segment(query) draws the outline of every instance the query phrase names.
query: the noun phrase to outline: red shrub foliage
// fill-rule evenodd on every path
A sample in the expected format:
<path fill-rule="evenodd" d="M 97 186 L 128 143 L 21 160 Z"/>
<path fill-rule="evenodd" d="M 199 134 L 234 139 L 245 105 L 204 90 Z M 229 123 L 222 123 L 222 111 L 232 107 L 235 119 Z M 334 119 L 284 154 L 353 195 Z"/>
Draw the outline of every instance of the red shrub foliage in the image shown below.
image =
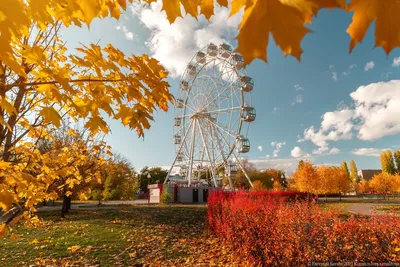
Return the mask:
<path fill-rule="evenodd" d="M 226 192 L 219 191 L 211 193 L 208 202 L 208 220 L 209 226 L 214 233 L 222 239 L 242 256 L 247 258 L 256 266 L 302 266 L 314 263 L 331 262 L 400 262 L 400 217 L 392 216 L 375 216 L 368 218 L 357 218 L 353 216 L 346 220 L 340 217 L 339 213 L 334 210 L 323 210 L 317 205 L 310 204 L 304 201 L 287 202 L 286 199 L 293 193 L 279 192 L 254 192 L 249 193 L 241 192 Z"/>

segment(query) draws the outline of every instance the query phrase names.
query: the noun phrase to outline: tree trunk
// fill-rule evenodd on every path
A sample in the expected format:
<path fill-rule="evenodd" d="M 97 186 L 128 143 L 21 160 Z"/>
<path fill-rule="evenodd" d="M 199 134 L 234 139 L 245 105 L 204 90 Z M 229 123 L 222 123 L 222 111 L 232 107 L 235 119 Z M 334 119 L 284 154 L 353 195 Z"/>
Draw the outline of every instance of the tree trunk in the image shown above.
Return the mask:
<path fill-rule="evenodd" d="M 325 202 L 327 202 L 327 194 L 325 194 Z"/>
<path fill-rule="evenodd" d="M 61 213 L 61 218 L 64 218 L 66 213 L 67 215 L 69 212 L 70 207 L 71 209 L 71 197 L 67 196 L 64 193 L 62 206 Z"/>
<path fill-rule="evenodd" d="M 339 194 L 340 202 L 341 200 L 341 191 Z"/>

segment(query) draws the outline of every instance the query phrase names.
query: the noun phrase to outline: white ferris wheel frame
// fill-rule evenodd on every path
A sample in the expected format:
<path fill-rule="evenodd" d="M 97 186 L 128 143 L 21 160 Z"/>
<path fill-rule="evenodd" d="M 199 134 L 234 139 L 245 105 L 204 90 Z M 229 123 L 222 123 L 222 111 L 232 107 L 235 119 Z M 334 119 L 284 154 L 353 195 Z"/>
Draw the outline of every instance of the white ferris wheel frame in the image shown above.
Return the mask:
<path fill-rule="evenodd" d="M 189 63 L 179 84 L 184 81 L 188 82 L 186 91 L 179 88 L 174 101 L 182 100 L 180 108 L 175 105 L 174 114 L 174 122 L 179 118 L 180 126 L 174 126 L 174 137 L 179 136 L 180 142 L 176 142 L 175 157 L 164 183 L 171 180 L 170 176 L 174 168 L 178 168 L 180 172 L 186 170 L 185 178 L 189 187 L 194 179 L 199 181 L 202 173 L 210 174 L 213 182 L 217 188 L 217 171 L 222 166 L 226 169 L 233 158 L 238 167 L 242 170 L 250 185 L 254 186 L 240 161 L 240 151 L 236 151 L 238 137 L 247 138 L 250 123 L 243 120 L 244 109 L 248 106 L 252 107 L 251 92 L 242 92 L 239 78 L 248 75 L 244 69 L 235 67 L 233 53 L 226 57 L 219 54 L 211 56 L 207 52 L 207 46 L 196 53 Z M 205 55 L 204 63 L 199 63 L 195 56 L 200 52 Z M 228 177 L 230 188 L 233 189 L 233 183 L 229 174 Z M 193 65 L 197 71 L 193 73 Z"/>

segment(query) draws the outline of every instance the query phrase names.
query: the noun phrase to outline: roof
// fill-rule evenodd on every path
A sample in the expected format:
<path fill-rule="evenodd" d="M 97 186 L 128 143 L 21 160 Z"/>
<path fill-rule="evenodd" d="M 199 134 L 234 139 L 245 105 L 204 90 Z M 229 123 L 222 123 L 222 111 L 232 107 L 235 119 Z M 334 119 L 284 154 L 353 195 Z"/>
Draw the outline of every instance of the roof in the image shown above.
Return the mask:
<path fill-rule="evenodd" d="M 375 169 L 371 169 L 369 170 L 361 170 L 360 169 L 359 174 L 363 179 L 367 180 L 371 180 L 373 176 L 382 172 L 382 170 Z"/>

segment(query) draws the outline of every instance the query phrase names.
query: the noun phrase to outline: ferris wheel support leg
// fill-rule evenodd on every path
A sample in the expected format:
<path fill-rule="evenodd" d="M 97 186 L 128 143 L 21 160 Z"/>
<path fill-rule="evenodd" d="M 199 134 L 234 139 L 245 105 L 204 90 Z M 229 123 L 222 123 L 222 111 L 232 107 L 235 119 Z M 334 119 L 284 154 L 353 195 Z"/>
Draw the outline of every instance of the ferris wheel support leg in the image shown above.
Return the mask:
<path fill-rule="evenodd" d="M 251 186 L 252 188 L 253 186 L 253 184 L 251 180 L 246 172 L 244 168 L 240 162 L 239 158 L 238 158 L 234 152 L 233 151 L 233 155 L 238 163 L 239 166 L 243 172 L 248 181 Z"/>
<path fill-rule="evenodd" d="M 174 166 L 177 160 L 178 156 L 182 149 L 184 143 L 190 130 L 192 126 L 193 121 L 191 121 L 189 126 L 181 143 L 176 154 L 173 162 L 171 166 L 165 179 L 163 184 L 166 184 L 168 180 Z"/>
<path fill-rule="evenodd" d="M 191 148 L 189 156 L 189 164 L 188 181 L 188 186 L 192 185 L 191 184 L 192 175 L 193 167 L 194 149 L 195 136 L 195 132 L 197 121 L 197 119 L 194 119 L 193 124 L 194 124 L 193 127 L 191 139 Z"/>
<path fill-rule="evenodd" d="M 236 155 L 235 152 L 232 152 L 232 154 L 238 163 L 239 166 L 243 172 L 248 181 L 252 188 L 253 186 L 253 184 L 251 180 L 248 175 L 244 169 L 244 168 L 240 162 L 240 161 Z M 217 132 L 221 135 L 221 132 L 216 127 Z M 224 143 L 227 143 L 225 139 L 222 139 L 226 142 Z M 215 126 L 219 127 L 216 123 Z"/>
<path fill-rule="evenodd" d="M 218 149 L 219 149 L 222 156 L 223 157 L 224 165 L 225 168 L 229 168 L 228 161 L 223 152 L 220 139 L 218 134 L 216 132 L 215 137 L 216 135 Z M 233 183 L 230 175 L 228 175 L 228 179 L 231 192 L 232 190 L 233 192 L 234 188 Z M 211 131 L 211 132 L 216 131 L 214 128 L 215 126 L 214 127 L 210 127 Z"/>
<path fill-rule="evenodd" d="M 213 176 L 214 185 L 215 187 L 219 186 L 217 184 L 216 178 L 215 169 L 212 162 L 211 157 L 210 157 L 206 142 L 205 141 L 205 140 L 202 128 L 201 127 L 199 123 L 198 125 L 202 139 L 205 151 L 210 163 L 211 167 L 212 176 Z"/>

